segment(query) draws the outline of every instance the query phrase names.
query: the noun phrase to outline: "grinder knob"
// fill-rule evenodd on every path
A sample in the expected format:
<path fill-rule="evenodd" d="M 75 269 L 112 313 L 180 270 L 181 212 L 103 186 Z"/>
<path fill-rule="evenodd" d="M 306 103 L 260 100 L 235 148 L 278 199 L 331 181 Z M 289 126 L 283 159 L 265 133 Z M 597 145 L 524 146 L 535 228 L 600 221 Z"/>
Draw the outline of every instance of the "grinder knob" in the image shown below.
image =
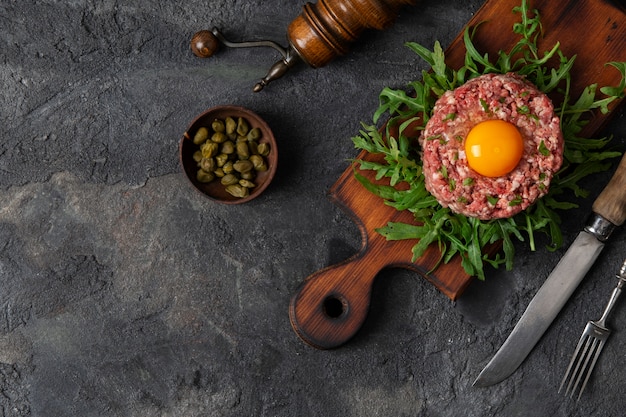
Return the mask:
<path fill-rule="evenodd" d="M 211 31 L 207 30 L 202 30 L 196 33 L 195 33 L 191 40 L 191 48 L 193 53 L 197 56 L 203 58 L 207 58 L 211 56 L 219 50 L 220 44 L 219 40 Z"/>

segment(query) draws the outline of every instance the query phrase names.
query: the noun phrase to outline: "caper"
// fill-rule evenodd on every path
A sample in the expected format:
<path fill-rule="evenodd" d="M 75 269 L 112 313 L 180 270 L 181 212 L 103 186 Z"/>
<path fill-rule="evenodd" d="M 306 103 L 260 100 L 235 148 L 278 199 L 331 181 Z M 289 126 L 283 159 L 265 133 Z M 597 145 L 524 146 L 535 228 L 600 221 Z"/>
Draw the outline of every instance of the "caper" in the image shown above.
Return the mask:
<path fill-rule="evenodd" d="M 265 143 L 259 143 L 257 147 L 257 153 L 260 155 L 264 156 L 268 156 L 270 152 L 270 146 L 269 144 L 264 142 Z"/>
<path fill-rule="evenodd" d="M 225 174 L 229 174 L 233 172 L 234 170 L 234 165 L 232 161 L 227 161 L 222 168 Z"/>
<path fill-rule="evenodd" d="M 252 180 L 254 179 L 256 175 L 254 170 L 250 170 L 252 171 L 244 172 L 240 173 L 241 178 L 244 179 L 248 180 Z"/>
<path fill-rule="evenodd" d="M 238 142 L 236 145 L 236 151 L 239 158 L 240 159 L 245 160 L 249 158 L 250 154 L 248 144 L 249 143 L 241 141 L 243 142 Z"/>
<path fill-rule="evenodd" d="M 207 140 L 208 136 L 209 133 L 207 128 L 205 127 L 200 127 L 195 134 L 193 140 L 194 144 L 199 145 L 203 143 Z"/>
<path fill-rule="evenodd" d="M 254 167 L 253 163 L 248 160 L 237 160 L 233 165 L 234 170 L 240 173 L 248 172 L 252 170 Z"/>
<path fill-rule="evenodd" d="M 226 134 L 222 132 L 215 132 L 211 137 L 211 141 L 215 142 L 216 143 L 221 143 L 225 142 L 228 138 Z"/>
<path fill-rule="evenodd" d="M 215 119 L 212 123 L 211 127 L 214 132 L 224 132 L 225 130 L 225 125 L 223 121 L 219 119 Z"/>
<path fill-rule="evenodd" d="M 229 156 L 230 155 L 224 154 L 223 153 L 218 155 L 215 158 L 216 161 L 216 165 L 219 167 L 223 167 L 226 162 L 228 162 Z"/>
<path fill-rule="evenodd" d="M 261 130 L 257 127 L 250 130 L 247 135 L 247 140 L 252 141 L 258 140 L 261 136 Z"/>
<path fill-rule="evenodd" d="M 223 168 L 218 168 L 212 173 L 214 173 L 216 177 L 222 178 L 223 177 L 226 175 L 224 172 Z"/>
<path fill-rule="evenodd" d="M 196 177 L 198 181 L 204 183 L 208 183 L 212 181 L 215 177 L 214 173 L 207 172 L 201 169 L 198 169 Z"/>
<path fill-rule="evenodd" d="M 249 130 L 249 126 L 247 122 L 244 118 L 240 117 L 239 117 L 237 122 L 236 133 L 242 136 L 246 136 L 247 135 Z"/>
<path fill-rule="evenodd" d="M 239 184 L 234 184 L 227 186 L 225 190 L 227 192 L 235 197 L 243 198 L 248 196 L 249 194 L 249 189 L 246 187 L 244 187 Z"/>
<path fill-rule="evenodd" d="M 244 179 L 240 179 L 239 182 L 240 185 L 247 188 L 254 188 L 255 186 L 254 182 Z"/>
<path fill-rule="evenodd" d="M 200 162 L 202 158 L 202 152 L 198 150 L 199 151 L 194 152 L 193 156 L 193 160 L 197 162 Z"/>
<path fill-rule="evenodd" d="M 253 164 L 255 170 L 260 171 L 265 171 L 267 170 L 267 166 L 262 156 L 258 155 L 252 155 L 251 157 L 250 155 L 250 160 Z"/>
<path fill-rule="evenodd" d="M 208 141 L 210 142 L 206 142 L 201 146 L 201 150 L 203 158 L 210 158 L 216 155 L 219 147 L 220 146 L 216 143 L 212 142 Z"/>
<path fill-rule="evenodd" d="M 248 147 L 250 151 L 250 154 L 258 154 L 258 143 L 255 141 L 252 141 L 248 142 Z"/>
<path fill-rule="evenodd" d="M 225 176 L 221 178 L 220 183 L 221 181 L 221 184 L 226 186 L 236 184 L 240 181 L 239 180 L 237 176 L 233 174 L 226 174 Z"/>
<path fill-rule="evenodd" d="M 201 169 L 207 172 L 213 172 L 216 167 L 215 159 L 213 158 L 202 158 L 199 165 Z"/>
<path fill-rule="evenodd" d="M 233 142 L 229 140 L 222 144 L 221 151 L 223 153 L 229 155 L 234 153 L 235 151 L 235 146 Z"/>
<path fill-rule="evenodd" d="M 225 131 L 227 135 L 228 135 L 232 134 L 236 132 L 237 124 L 235 121 L 232 117 L 226 117 L 225 122 Z"/>
<path fill-rule="evenodd" d="M 238 135 L 236 139 L 237 142 L 248 141 L 247 136 L 244 136 Z"/>

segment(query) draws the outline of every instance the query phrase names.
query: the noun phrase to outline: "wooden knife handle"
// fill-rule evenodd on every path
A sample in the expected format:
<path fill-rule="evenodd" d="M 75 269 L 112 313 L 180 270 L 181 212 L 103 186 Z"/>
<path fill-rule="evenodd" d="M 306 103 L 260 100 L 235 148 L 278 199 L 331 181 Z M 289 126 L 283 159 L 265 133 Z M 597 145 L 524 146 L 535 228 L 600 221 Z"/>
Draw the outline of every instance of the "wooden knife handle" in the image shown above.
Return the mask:
<path fill-rule="evenodd" d="M 626 219 L 626 153 L 622 158 L 613 176 L 607 185 L 593 203 L 592 210 L 617 226 L 622 225 Z"/>

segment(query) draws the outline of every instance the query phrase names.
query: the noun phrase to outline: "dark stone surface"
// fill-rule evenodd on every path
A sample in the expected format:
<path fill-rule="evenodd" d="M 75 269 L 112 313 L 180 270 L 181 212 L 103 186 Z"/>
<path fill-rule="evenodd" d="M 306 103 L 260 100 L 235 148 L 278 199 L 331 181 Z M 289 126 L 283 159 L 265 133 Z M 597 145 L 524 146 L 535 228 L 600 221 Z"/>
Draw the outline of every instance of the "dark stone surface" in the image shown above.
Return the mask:
<path fill-rule="evenodd" d="M 193 32 L 219 25 L 231 39 L 271 39 L 282 42 L 288 23 L 301 12 L 301 2 L 280 0 L 252 1 L 18 1 L 0 3 L 0 79 L 3 89 L 0 105 L 0 416 L 528 416 L 617 416 L 624 410 L 626 305 L 618 307 L 611 322 L 615 329 L 581 403 L 570 402 L 555 393 L 585 321 L 598 318 L 616 280 L 611 278 L 626 254 L 626 234 L 620 230 L 566 307 L 519 370 L 502 383 L 482 390 L 472 387 L 473 380 L 502 343 L 563 250 L 530 252 L 520 243 L 514 271 L 490 271 L 486 282 L 474 282 L 457 302 L 450 301 L 422 278 L 404 270 L 384 270 L 376 281 L 370 316 L 361 331 L 344 347 L 322 352 L 304 345 L 291 329 L 287 313 L 290 297 L 307 275 L 350 256 L 360 245 L 358 229 L 345 214 L 329 202 L 325 194 L 356 154 L 350 139 L 375 110 L 379 91 L 385 86 L 400 87 L 417 78 L 425 65 L 402 44 L 410 39 L 429 46 L 437 39 L 447 46 L 482 1 L 424 1 L 418 7 L 405 9 L 392 30 L 366 33 L 349 54 L 318 70 L 299 68 L 257 95 L 250 89 L 276 59 L 273 50 L 227 50 L 206 62 L 191 55 L 188 44 Z M 280 146 L 280 161 L 276 179 L 262 197 L 244 206 L 228 207 L 205 200 L 187 185 L 177 161 L 178 141 L 191 119 L 206 108 L 220 104 L 235 104 L 252 108 L 271 124 Z M 591 198 L 564 220 L 566 245 L 571 242 L 610 172 L 590 179 Z M 623 151 L 626 125 L 621 111 L 607 132 L 617 134 L 616 146 Z"/>

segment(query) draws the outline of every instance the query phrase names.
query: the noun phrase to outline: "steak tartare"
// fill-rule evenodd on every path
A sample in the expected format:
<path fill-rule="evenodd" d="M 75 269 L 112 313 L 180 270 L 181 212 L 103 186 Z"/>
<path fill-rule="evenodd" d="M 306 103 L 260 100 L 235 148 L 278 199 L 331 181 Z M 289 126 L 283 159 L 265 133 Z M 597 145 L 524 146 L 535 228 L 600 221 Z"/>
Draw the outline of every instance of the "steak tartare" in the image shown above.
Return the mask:
<path fill-rule="evenodd" d="M 426 188 L 442 205 L 460 214 L 485 220 L 510 217 L 524 210 L 548 192 L 551 179 L 562 163 L 564 142 L 559 119 L 549 98 L 535 86 L 517 74 L 488 74 L 472 79 L 454 90 L 445 92 L 436 102 L 431 116 L 419 138 L 422 149 L 423 169 Z M 479 174 L 468 162 L 465 145 L 468 134 L 477 124 L 489 120 L 503 120 L 515 126 L 521 135 L 523 147 L 519 161 L 511 171 L 502 175 L 492 177 Z"/>

